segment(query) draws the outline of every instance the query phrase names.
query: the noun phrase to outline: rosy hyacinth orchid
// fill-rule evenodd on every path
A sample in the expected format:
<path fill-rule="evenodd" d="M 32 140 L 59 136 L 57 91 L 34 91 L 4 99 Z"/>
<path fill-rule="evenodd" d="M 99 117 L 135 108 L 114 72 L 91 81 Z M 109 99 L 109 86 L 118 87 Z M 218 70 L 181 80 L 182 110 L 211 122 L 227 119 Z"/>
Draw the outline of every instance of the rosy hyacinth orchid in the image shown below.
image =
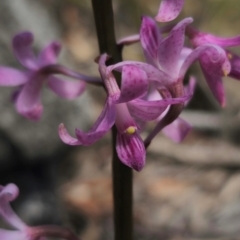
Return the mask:
<path fill-rule="evenodd" d="M 126 165 L 138 171 L 140 171 L 144 166 L 146 153 L 144 145 L 139 133 L 139 127 L 135 122 L 134 118 L 144 121 L 150 121 L 156 119 L 166 108 L 170 104 L 175 104 L 186 101 L 191 96 L 185 96 L 181 98 L 171 99 L 172 98 L 155 101 L 146 101 L 140 98 L 147 93 L 149 83 L 145 71 L 135 66 L 124 66 L 124 62 L 122 62 L 122 71 L 121 90 L 120 90 L 111 71 L 115 68 L 115 64 L 106 68 L 105 64 L 107 57 L 106 53 L 100 57 L 99 66 L 99 70 L 107 90 L 108 94 L 104 109 L 96 122 L 89 132 L 86 133 L 76 128 L 76 139 L 70 136 L 63 124 L 60 125 L 59 130 L 59 134 L 64 143 L 71 145 L 91 145 L 105 135 L 112 127 L 115 124 L 118 131 L 116 149 L 120 160 Z"/>
<path fill-rule="evenodd" d="M 212 34 L 201 32 L 191 27 L 187 27 L 186 33 L 190 40 L 194 48 L 207 44 L 215 44 L 221 47 L 225 50 L 226 57 L 230 63 L 230 71 L 225 69 L 222 70 L 216 67 L 212 67 L 212 72 L 215 72 L 215 81 L 212 81 L 212 77 L 208 73 L 206 60 L 204 56 L 200 57 L 199 61 L 204 74 L 210 87 L 214 95 L 223 107 L 225 104 L 225 98 L 222 80 L 222 76 L 229 76 L 239 80 L 240 79 L 239 68 L 239 57 L 224 48 L 228 47 L 239 46 L 240 44 L 240 36 L 225 38 L 212 35 Z M 221 92 L 223 93 L 220 95 L 216 95 L 216 91 L 214 94 L 214 89 L 218 88 L 220 93 Z"/>
<path fill-rule="evenodd" d="M 29 32 L 23 32 L 13 37 L 13 50 L 16 57 L 26 70 L 20 70 L 5 66 L 0 66 L 0 86 L 17 86 L 19 87 L 13 96 L 16 108 L 18 112 L 25 117 L 32 120 L 39 120 L 42 114 L 43 108 L 40 98 L 41 89 L 44 82 L 46 82 L 49 88 L 56 94 L 61 97 L 68 99 L 73 99 L 79 96 L 85 89 L 85 81 L 64 81 L 53 75 L 54 73 L 58 74 L 60 73 L 75 78 L 87 81 L 100 81 L 100 79 L 93 78 L 78 74 L 62 66 L 56 64 L 57 58 L 61 48 L 61 45 L 55 41 L 51 43 L 42 50 L 38 57 L 35 56 L 32 49 L 33 38 L 33 34 Z"/>
<path fill-rule="evenodd" d="M 184 0 L 162 0 L 159 8 L 157 16 L 155 17 L 156 21 L 163 22 L 167 22 L 173 20 L 178 16 L 182 9 L 184 4 Z"/>
<path fill-rule="evenodd" d="M 215 96 L 221 98 L 223 95 L 222 89 L 217 86 L 219 86 L 217 77 L 221 76 L 222 72 L 228 73 L 230 70 L 230 64 L 227 58 L 224 50 L 216 45 L 208 44 L 203 45 L 193 50 L 189 48 L 184 47 L 185 31 L 186 26 L 192 22 L 192 18 L 187 18 L 178 23 L 170 32 L 166 38 L 162 37 L 154 20 L 149 17 L 143 17 L 140 32 L 140 40 L 143 48 L 147 63 L 128 61 L 124 62 L 124 66 L 135 66 L 145 71 L 150 82 L 151 81 L 157 83 L 158 90 L 163 98 L 178 98 L 186 95 L 183 85 L 183 80 L 186 72 L 192 63 L 204 55 L 206 70 L 208 76 L 209 84 Z M 145 141 L 145 145 L 148 146 L 153 138 L 161 130 L 176 119 L 179 115 L 184 107 L 184 102 L 171 106 L 168 112 L 162 120 L 158 123 L 154 129 L 149 135 Z M 117 70 L 122 71 L 123 62 L 115 65 L 114 69 Z"/>
<path fill-rule="evenodd" d="M 46 240 L 46 237 L 55 237 L 63 239 L 72 240 L 79 240 L 74 234 L 67 229 L 60 227 L 52 225 L 31 227 L 26 225 L 18 216 L 13 210 L 10 205 L 10 202 L 14 201 L 18 197 L 19 193 L 18 187 L 15 184 L 11 183 L 4 186 L 0 185 L 0 219 L 2 219 L 8 224 L 15 230 L 0 229 L 0 240 L 35 240 L 37 239 L 42 240 Z"/>

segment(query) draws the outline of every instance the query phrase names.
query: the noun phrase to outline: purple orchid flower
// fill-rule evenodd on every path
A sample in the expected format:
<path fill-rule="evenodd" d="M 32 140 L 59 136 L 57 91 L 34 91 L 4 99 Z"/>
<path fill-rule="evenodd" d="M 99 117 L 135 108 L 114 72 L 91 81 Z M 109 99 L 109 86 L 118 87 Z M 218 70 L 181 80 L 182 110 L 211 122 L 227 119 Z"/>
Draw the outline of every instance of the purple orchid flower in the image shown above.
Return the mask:
<path fill-rule="evenodd" d="M 108 97 L 106 101 L 104 109 L 96 122 L 89 132 L 85 133 L 78 129 L 76 129 L 76 139 L 70 136 L 63 124 L 60 125 L 59 130 L 59 135 L 63 142 L 70 145 L 90 145 L 92 144 L 104 136 L 112 127 L 115 124 L 118 131 L 116 149 L 119 157 L 122 163 L 138 171 L 139 171 L 144 167 L 146 152 L 143 142 L 139 134 L 139 127 L 134 119 L 139 119 L 143 121 L 150 121 L 156 119 L 166 108 L 170 104 L 177 104 L 185 101 L 191 97 L 187 96 L 173 99 L 171 98 L 155 101 L 146 101 L 140 98 L 147 93 L 149 83 L 145 71 L 135 66 L 125 66 L 124 62 L 121 63 L 122 69 L 122 73 L 121 90 L 120 90 L 112 73 L 112 72 L 118 64 L 106 67 L 105 63 L 107 58 L 107 54 L 103 54 L 100 58 L 99 65 L 99 70 L 105 85 L 108 92 Z"/>
<path fill-rule="evenodd" d="M 33 34 L 29 32 L 23 32 L 13 37 L 13 50 L 16 57 L 19 61 L 26 69 L 23 71 L 4 66 L 0 66 L 0 86 L 19 86 L 13 97 L 17 111 L 22 115 L 27 118 L 35 121 L 39 120 L 42 114 L 43 108 L 40 98 L 40 94 L 43 83 L 46 82 L 49 88 L 56 94 L 61 97 L 68 99 L 73 99 L 79 96 L 85 89 L 85 81 L 96 82 L 101 80 L 99 79 L 88 77 L 74 72 L 62 66 L 56 64 L 57 58 L 61 48 L 61 45 L 55 41 L 51 43 L 42 50 L 38 57 L 35 56 L 32 49 L 33 38 Z M 64 81 L 53 75 L 60 73 L 70 77 L 84 80 L 82 81 Z"/>
<path fill-rule="evenodd" d="M 61 227 L 55 226 L 46 226 L 30 227 L 25 224 L 16 214 L 12 209 L 10 205 L 10 202 L 16 199 L 19 193 L 18 187 L 14 184 L 10 183 L 5 186 L 0 185 L 0 217 L 13 228 L 17 230 L 10 230 L 0 229 L 0 240 L 34 240 L 38 239 L 41 240 L 45 240 L 45 237 L 59 237 L 62 239 L 75 240 L 79 240 L 75 235 L 68 230 Z"/>
<path fill-rule="evenodd" d="M 207 44 L 200 46 L 194 50 L 189 48 L 184 47 L 185 32 L 185 28 L 193 21 L 192 18 L 186 18 L 173 27 L 167 37 L 163 38 L 154 20 L 149 17 L 143 17 L 140 32 L 140 39 L 144 52 L 147 63 L 143 63 L 131 61 L 124 62 L 125 65 L 138 67 L 146 72 L 149 81 L 155 82 L 158 90 L 163 98 L 178 98 L 184 96 L 186 93 L 182 83 L 187 70 L 193 62 L 204 56 L 206 70 L 212 89 L 216 96 L 222 96 L 222 92 L 217 86 L 213 89 L 213 83 L 218 83 L 216 77 L 221 76 L 222 72 L 228 73 L 230 70 L 230 64 L 223 49 L 216 45 L 212 44 Z M 169 124 L 173 122 L 179 115 L 184 107 L 184 103 L 180 103 L 175 105 L 171 105 L 169 110 L 165 117 L 161 119 L 154 129 L 149 135 L 145 141 L 145 146 L 148 146 L 157 133 Z M 122 71 L 123 62 L 115 66 L 116 70 Z"/>
<path fill-rule="evenodd" d="M 238 73 L 239 61 L 239 57 L 228 50 L 224 49 L 227 47 L 240 46 L 240 36 L 233 37 L 227 38 L 218 37 L 208 33 L 201 32 L 191 27 L 187 27 L 186 34 L 189 38 L 194 48 L 208 44 L 215 44 L 222 48 L 225 52 L 226 58 L 226 65 L 229 64 L 228 69 L 220 69 L 218 65 L 212 66 L 212 73 L 213 74 L 209 75 L 210 71 L 209 72 L 208 64 L 206 61 L 206 56 L 201 56 L 199 60 L 202 69 L 209 86 L 215 97 L 222 106 L 226 105 L 225 104 L 225 100 L 224 87 L 222 81 L 222 77 L 227 75 L 236 79 L 240 79 L 240 75 Z M 215 79 L 212 78 L 215 76 Z"/>
<path fill-rule="evenodd" d="M 155 17 L 156 21 L 163 22 L 167 22 L 173 20 L 178 16 L 182 9 L 184 4 L 184 0 L 162 0 L 162 1 L 159 8 L 157 16 Z"/>

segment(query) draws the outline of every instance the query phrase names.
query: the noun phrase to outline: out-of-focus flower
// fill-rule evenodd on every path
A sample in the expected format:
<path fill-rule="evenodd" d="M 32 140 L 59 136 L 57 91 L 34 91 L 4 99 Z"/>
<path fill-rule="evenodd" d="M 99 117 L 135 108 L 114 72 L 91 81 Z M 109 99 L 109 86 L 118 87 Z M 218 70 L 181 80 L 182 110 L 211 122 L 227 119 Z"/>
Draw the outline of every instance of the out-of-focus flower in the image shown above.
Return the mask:
<path fill-rule="evenodd" d="M 0 240 L 34 240 L 38 239 L 41 240 L 45 240 L 45 237 L 60 237 L 61 239 L 76 240 L 80 240 L 68 230 L 61 227 L 55 226 L 44 226 L 30 227 L 25 224 L 16 214 L 10 206 L 10 202 L 15 200 L 19 193 L 18 187 L 14 184 L 10 183 L 5 186 L 0 185 L 0 217 L 13 228 L 17 230 L 10 230 L 0 229 Z"/>
<path fill-rule="evenodd" d="M 139 119 L 143 121 L 148 121 L 156 119 L 166 108 L 170 104 L 176 104 L 184 101 L 190 97 L 174 98 L 176 99 L 169 98 L 156 101 L 146 101 L 140 98 L 147 93 L 149 83 L 145 71 L 135 66 L 130 66 L 124 62 L 120 63 L 122 70 L 121 90 L 120 90 L 112 73 L 113 70 L 120 65 L 118 64 L 106 67 L 105 62 L 107 58 L 106 53 L 100 57 L 99 66 L 99 70 L 107 90 L 108 94 L 104 109 L 96 122 L 89 132 L 85 133 L 78 129 L 76 129 L 76 135 L 77 139 L 70 136 L 62 123 L 60 126 L 59 132 L 61 139 L 66 143 L 70 145 L 91 145 L 105 135 L 109 130 L 115 124 L 118 131 L 116 149 L 120 160 L 126 165 L 138 171 L 142 169 L 145 163 L 146 151 L 142 140 L 138 132 L 139 128 L 134 119 Z"/>
<path fill-rule="evenodd" d="M 61 48 L 61 45 L 55 41 L 46 46 L 40 53 L 38 57 L 35 56 L 32 49 L 33 38 L 33 34 L 29 32 L 23 32 L 13 37 L 13 50 L 16 57 L 26 70 L 20 70 L 5 66 L 0 66 L 0 86 L 19 86 L 13 97 L 17 111 L 22 115 L 32 120 L 39 120 L 42 114 L 43 108 L 40 97 L 41 89 L 45 81 L 50 89 L 59 96 L 68 99 L 73 99 L 79 96 L 85 89 L 85 81 L 64 81 L 53 75 L 54 74 L 63 74 L 75 78 L 87 81 L 97 81 L 97 79 L 78 74 L 62 66 L 56 64 L 57 58 Z"/>
<path fill-rule="evenodd" d="M 184 4 L 184 0 L 162 0 L 159 8 L 157 16 L 155 17 L 156 21 L 163 22 L 167 22 L 173 20 L 178 16 L 182 9 Z"/>

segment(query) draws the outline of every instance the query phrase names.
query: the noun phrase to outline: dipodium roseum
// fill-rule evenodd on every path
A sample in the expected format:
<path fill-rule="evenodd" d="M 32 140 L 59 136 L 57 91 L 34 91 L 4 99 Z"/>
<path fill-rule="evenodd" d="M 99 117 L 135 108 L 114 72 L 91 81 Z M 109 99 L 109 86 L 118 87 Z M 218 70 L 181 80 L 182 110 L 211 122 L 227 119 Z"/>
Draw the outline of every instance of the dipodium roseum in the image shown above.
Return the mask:
<path fill-rule="evenodd" d="M 140 98 L 147 94 L 149 83 L 145 71 L 135 66 L 124 66 L 124 62 L 121 63 L 122 71 L 121 90 L 118 86 L 112 71 L 115 67 L 115 65 L 106 67 L 105 63 L 107 58 L 107 54 L 103 54 L 100 58 L 99 65 L 99 70 L 107 90 L 108 94 L 104 109 L 96 122 L 89 132 L 84 132 L 76 128 L 76 139 L 70 136 L 63 124 L 60 125 L 59 132 L 61 139 L 66 143 L 70 145 L 91 145 L 105 135 L 112 127 L 115 124 L 118 131 L 116 149 L 120 160 L 126 165 L 138 171 L 139 171 L 144 167 L 146 152 L 143 142 L 139 134 L 139 127 L 136 123 L 135 119 L 139 119 L 143 121 L 148 121 L 156 119 L 166 108 L 170 104 L 176 104 L 190 98 L 187 96 L 174 99 L 170 98 L 157 101 L 146 101 Z"/>
<path fill-rule="evenodd" d="M 55 237 L 63 239 L 72 240 L 79 240 L 75 235 L 68 230 L 64 228 L 52 225 L 31 227 L 26 225 L 18 216 L 13 210 L 10 205 L 10 202 L 14 201 L 17 197 L 19 193 L 18 187 L 15 184 L 11 183 L 4 186 L 0 185 L 0 219 L 2 219 L 15 230 L 0 229 L 0 239 L 3 240 L 46 240 L 45 236 L 46 237 Z"/>
<path fill-rule="evenodd" d="M 230 64 L 224 50 L 219 46 L 212 44 L 205 44 L 194 49 L 188 48 L 184 46 L 185 34 L 185 28 L 194 20 L 191 18 L 187 18 L 181 21 L 172 28 L 168 36 L 164 38 L 158 28 L 155 21 L 149 17 L 143 17 L 140 32 L 140 39 L 141 43 L 147 63 L 143 63 L 131 61 L 124 62 L 124 65 L 135 66 L 145 71 L 150 82 L 154 82 L 157 89 L 163 98 L 178 98 L 184 96 L 185 92 L 183 82 L 186 72 L 193 62 L 201 58 L 204 58 L 205 73 L 207 74 L 207 79 L 213 93 L 219 98 L 221 98 L 222 94 L 221 88 L 219 88 L 218 79 L 222 76 L 222 72 L 229 73 L 230 69 Z M 149 135 L 145 141 L 145 145 L 148 146 L 157 133 L 177 118 L 183 109 L 185 103 L 179 103 L 170 107 L 168 113 L 159 122 L 154 129 Z M 123 64 L 116 64 L 115 69 L 121 71 Z M 213 86 L 215 82 L 217 86 Z"/>
<path fill-rule="evenodd" d="M 32 49 L 33 38 L 33 34 L 29 32 L 22 32 L 14 37 L 12 43 L 15 56 L 21 64 L 26 70 L 20 70 L 5 66 L 0 66 L 0 86 L 7 86 L 18 87 L 13 96 L 13 98 L 18 113 L 31 120 L 39 120 L 42 114 L 43 108 L 40 97 L 42 87 L 45 81 L 52 91 L 59 96 L 68 99 L 72 99 L 77 97 L 82 93 L 85 88 L 85 81 L 96 81 L 98 79 L 85 76 L 74 72 L 62 66 L 56 64 L 58 55 L 62 46 L 56 41 L 52 42 L 43 49 L 37 57 L 35 55 Z M 65 81 L 52 74 L 62 74 L 71 77 L 83 80 L 83 81 Z"/>

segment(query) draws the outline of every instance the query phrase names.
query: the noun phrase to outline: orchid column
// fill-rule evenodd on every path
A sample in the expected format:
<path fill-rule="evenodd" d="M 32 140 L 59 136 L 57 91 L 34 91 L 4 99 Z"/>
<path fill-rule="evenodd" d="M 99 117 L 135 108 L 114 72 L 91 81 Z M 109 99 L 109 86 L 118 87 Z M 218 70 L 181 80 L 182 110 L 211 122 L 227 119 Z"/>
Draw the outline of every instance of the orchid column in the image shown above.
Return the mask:
<path fill-rule="evenodd" d="M 112 170 L 113 176 L 113 188 L 114 210 L 114 228 L 115 240 L 132 240 L 133 236 L 132 203 L 132 169 L 122 164 L 118 157 L 116 150 L 116 129 L 117 128 L 113 127 L 112 134 L 112 140 L 113 144 L 112 148 L 113 154 Z M 111 64 L 119 62 L 122 60 L 121 53 L 121 49 L 117 46 L 115 38 L 114 25 L 113 13 L 111 0 L 92 0 L 92 4 L 94 13 L 95 23 L 97 32 L 99 48 L 101 54 L 106 53 L 111 56 Z"/>

